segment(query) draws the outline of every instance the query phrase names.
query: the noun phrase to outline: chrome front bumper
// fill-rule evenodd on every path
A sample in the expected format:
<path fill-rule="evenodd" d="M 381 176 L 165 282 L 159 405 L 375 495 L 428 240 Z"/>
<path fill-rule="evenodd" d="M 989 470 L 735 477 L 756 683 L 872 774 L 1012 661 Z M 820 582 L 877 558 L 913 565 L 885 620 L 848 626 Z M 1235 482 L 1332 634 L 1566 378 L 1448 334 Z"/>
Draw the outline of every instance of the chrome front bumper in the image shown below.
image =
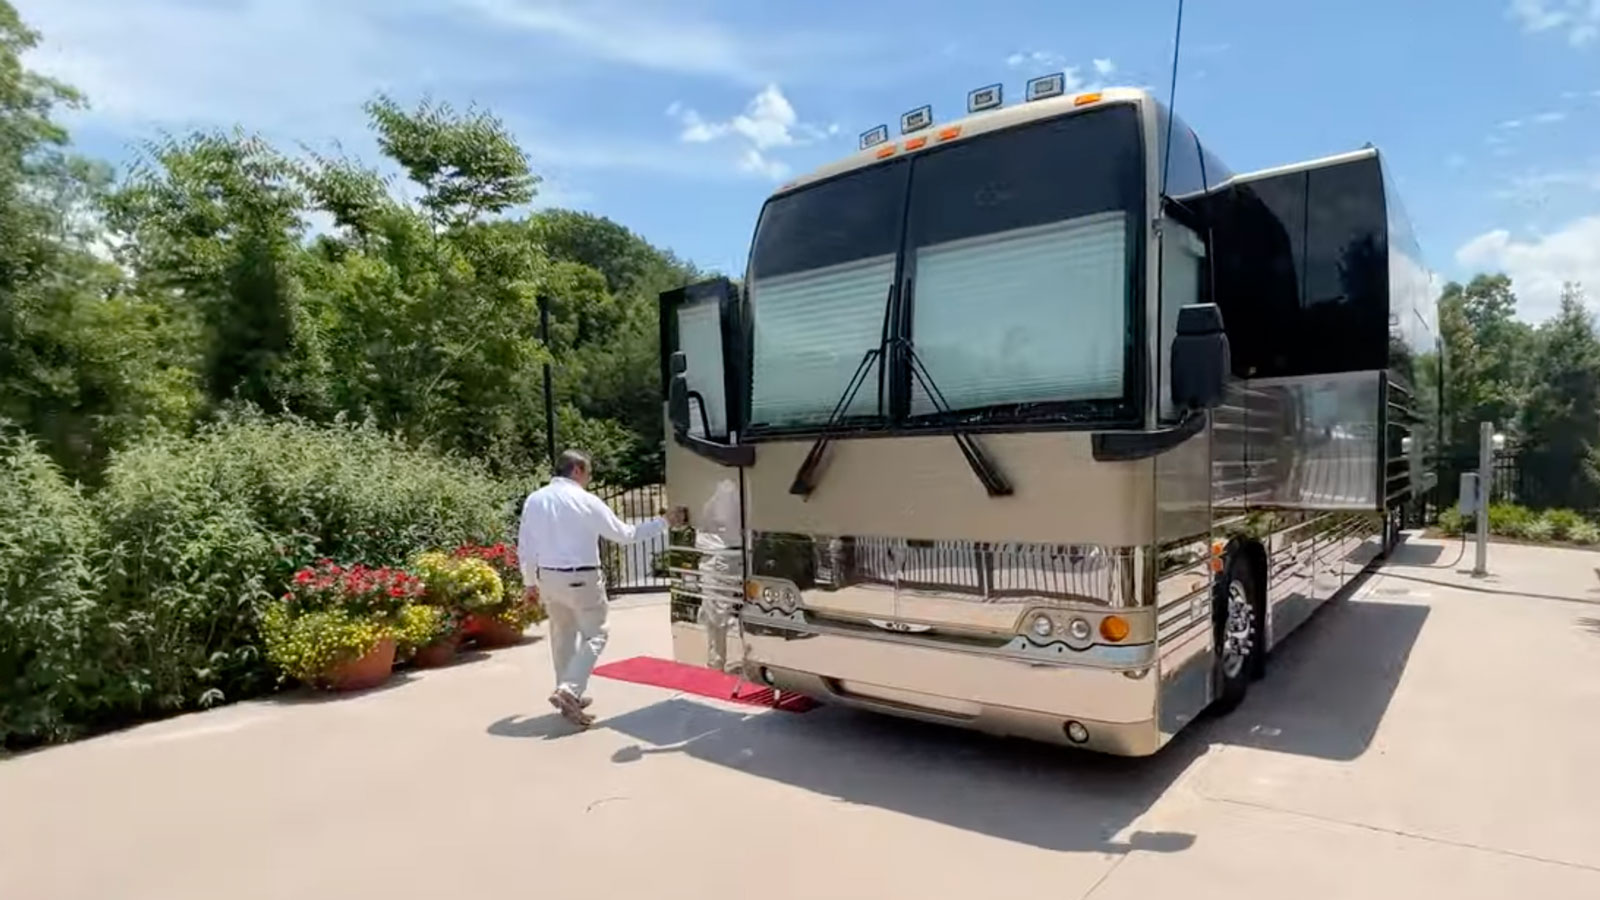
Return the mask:
<path fill-rule="evenodd" d="M 1151 755 L 1163 744 L 1156 713 L 1159 678 L 1155 667 L 1117 668 L 1010 659 L 980 650 L 936 646 L 896 637 L 862 637 L 822 628 L 792 629 L 746 623 L 741 647 L 747 679 L 833 703 L 993 733 L 1079 747 L 1121 755 Z M 1067 722 L 1078 722 L 1087 730 L 1088 740 L 1078 744 L 1067 737 Z"/>

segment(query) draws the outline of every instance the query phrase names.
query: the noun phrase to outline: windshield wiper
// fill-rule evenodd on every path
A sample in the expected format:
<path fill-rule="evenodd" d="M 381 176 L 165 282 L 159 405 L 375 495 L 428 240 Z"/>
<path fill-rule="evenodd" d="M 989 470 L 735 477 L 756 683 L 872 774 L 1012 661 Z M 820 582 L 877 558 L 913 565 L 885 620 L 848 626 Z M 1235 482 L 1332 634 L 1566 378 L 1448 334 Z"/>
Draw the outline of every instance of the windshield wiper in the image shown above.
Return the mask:
<path fill-rule="evenodd" d="M 975 438 L 952 420 L 952 435 L 973 472 L 983 485 L 990 496 L 1007 496 L 1013 494 L 1013 487 Z M 910 364 L 911 372 L 939 413 L 948 417 L 953 415 L 953 410 L 933 379 L 909 340 L 897 337 L 893 343 L 905 353 Z"/>
<path fill-rule="evenodd" d="M 875 361 L 882 361 L 889 338 L 889 318 L 897 290 L 896 285 L 891 284 L 885 298 L 883 321 L 879 346 L 866 351 L 841 396 L 825 422 L 821 432 L 797 471 L 790 488 L 790 493 L 808 498 L 815 488 L 818 470 L 828 445 L 838 428 Z M 880 407 L 882 400 L 882 373 L 880 365 Z"/>
<path fill-rule="evenodd" d="M 790 489 L 791 494 L 807 497 L 815 490 L 818 471 L 829 444 L 836 433 L 846 411 L 854 400 L 874 362 L 881 361 L 889 347 L 904 351 L 910 363 L 912 373 L 940 414 L 950 415 L 953 411 L 909 341 L 898 337 L 891 339 L 888 335 L 888 311 L 892 304 L 896 288 L 891 287 L 886 303 L 884 331 L 879 347 L 866 351 L 853 375 L 824 425 L 822 431 L 798 469 Z M 974 437 L 965 431 L 959 424 L 952 422 L 952 434 L 969 466 L 991 496 L 1005 496 L 1013 493 L 1012 486 Z"/>

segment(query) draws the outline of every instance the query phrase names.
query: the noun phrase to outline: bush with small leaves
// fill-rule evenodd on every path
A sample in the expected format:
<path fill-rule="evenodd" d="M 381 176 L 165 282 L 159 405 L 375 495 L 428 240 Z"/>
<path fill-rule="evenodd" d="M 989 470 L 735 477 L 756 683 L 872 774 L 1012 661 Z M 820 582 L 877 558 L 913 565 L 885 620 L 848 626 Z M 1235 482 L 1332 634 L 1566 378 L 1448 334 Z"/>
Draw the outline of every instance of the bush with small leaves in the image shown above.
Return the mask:
<path fill-rule="evenodd" d="M 1583 519 L 1571 527 L 1567 534 L 1567 540 L 1579 545 L 1587 546 L 1600 543 L 1600 527 L 1594 523 Z"/>
<path fill-rule="evenodd" d="M 1451 506 L 1440 512 L 1438 520 L 1438 525 L 1441 531 L 1448 535 L 1454 536 L 1462 534 L 1468 529 L 1469 519 L 1460 512 L 1459 507 Z"/>
<path fill-rule="evenodd" d="M 1568 540 L 1572 530 L 1585 522 L 1583 516 L 1572 509 L 1551 509 L 1542 513 L 1541 518 L 1550 528 L 1552 537 L 1557 540 Z"/>
<path fill-rule="evenodd" d="M 120 666 L 134 650 L 126 633 L 107 612 L 100 599 L 99 527 L 89 503 L 35 443 L 0 423 L 0 746 L 20 746 L 71 738 L 91 724 L 114 719 L 118 708 L 138 700 L 141 685 L 121 677 Z"/>
<path fill-rule="evenodd" d="M 1555 529 L 1551 522 L 1544 518 L 1536 518 L 1530 520 L 1523 525 L 1520 532 L 1517 536 L 1529 541 L 1537 543 L 1547 543 L 1554 539 Z"/>

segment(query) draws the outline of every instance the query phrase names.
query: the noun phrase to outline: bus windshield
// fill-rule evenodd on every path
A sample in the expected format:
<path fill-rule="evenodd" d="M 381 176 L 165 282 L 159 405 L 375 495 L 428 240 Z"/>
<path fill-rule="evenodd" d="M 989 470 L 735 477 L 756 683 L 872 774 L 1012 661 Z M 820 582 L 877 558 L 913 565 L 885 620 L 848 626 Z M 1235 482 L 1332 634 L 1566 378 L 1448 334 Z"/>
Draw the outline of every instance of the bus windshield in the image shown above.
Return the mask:
<path fill-rule="evenodd" d="M 979 136 L 808 187 L 769 201 L 758 226 L 749 270 L 752 335 L 751 426 L 800 429 L 824 423 L 865 354 L 878 347 L 890 326 L 885 317 L 889 289 L 899 275 L 911 307 L 892 334 L 909 339 L 934 385 L 952 410 L 1024 415 L 1041 410 L 1066 411 L 1079 421 L 1106 417 L 1133 393 L 1129 366 L 1144 176 L 1137 110 L 1133 105 L 1116 105 Z M 874 372 L 847 411 L 848 418 L 890 422 L 889 385 L 901 378 L 909 393 L 901 415 L 909 423 L 935 416 L 935 404 L 905 373 Z"/>

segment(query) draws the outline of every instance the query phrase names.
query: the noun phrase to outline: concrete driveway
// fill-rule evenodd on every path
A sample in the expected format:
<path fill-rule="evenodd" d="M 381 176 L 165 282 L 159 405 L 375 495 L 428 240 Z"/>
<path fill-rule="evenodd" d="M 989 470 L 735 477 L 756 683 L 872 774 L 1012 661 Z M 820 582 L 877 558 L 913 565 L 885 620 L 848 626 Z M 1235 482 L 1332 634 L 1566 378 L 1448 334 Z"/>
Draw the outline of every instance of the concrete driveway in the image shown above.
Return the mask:
<path fill-rule="evenodd" d="M 243 704 L 0 762 L 0 898 L 696 897 L 987 897 L 1004 890 L 1060 897 L 1392 898 L 1600 898 L 1600 554 L 1496 545 L 1490 555 L 1497 579 L 1477 583 L 1448 567 L 1456 548 L 1416 540 L 1348 600 L 1326 608 L 1282 649 L 1245 704 L 1230 718 L 1205 722 L 1152 760 L 1101 758 L 829 708 L 802 714 L 750 710 L 599 678 L 593 686 L 602 726 L 575 736 L 546 707 L 548 652 L 537 642 L 344 699 L 293 697 Z M 664 607 L 659 600 L 618 604 L 608 658 L 670 654 Z"/>

